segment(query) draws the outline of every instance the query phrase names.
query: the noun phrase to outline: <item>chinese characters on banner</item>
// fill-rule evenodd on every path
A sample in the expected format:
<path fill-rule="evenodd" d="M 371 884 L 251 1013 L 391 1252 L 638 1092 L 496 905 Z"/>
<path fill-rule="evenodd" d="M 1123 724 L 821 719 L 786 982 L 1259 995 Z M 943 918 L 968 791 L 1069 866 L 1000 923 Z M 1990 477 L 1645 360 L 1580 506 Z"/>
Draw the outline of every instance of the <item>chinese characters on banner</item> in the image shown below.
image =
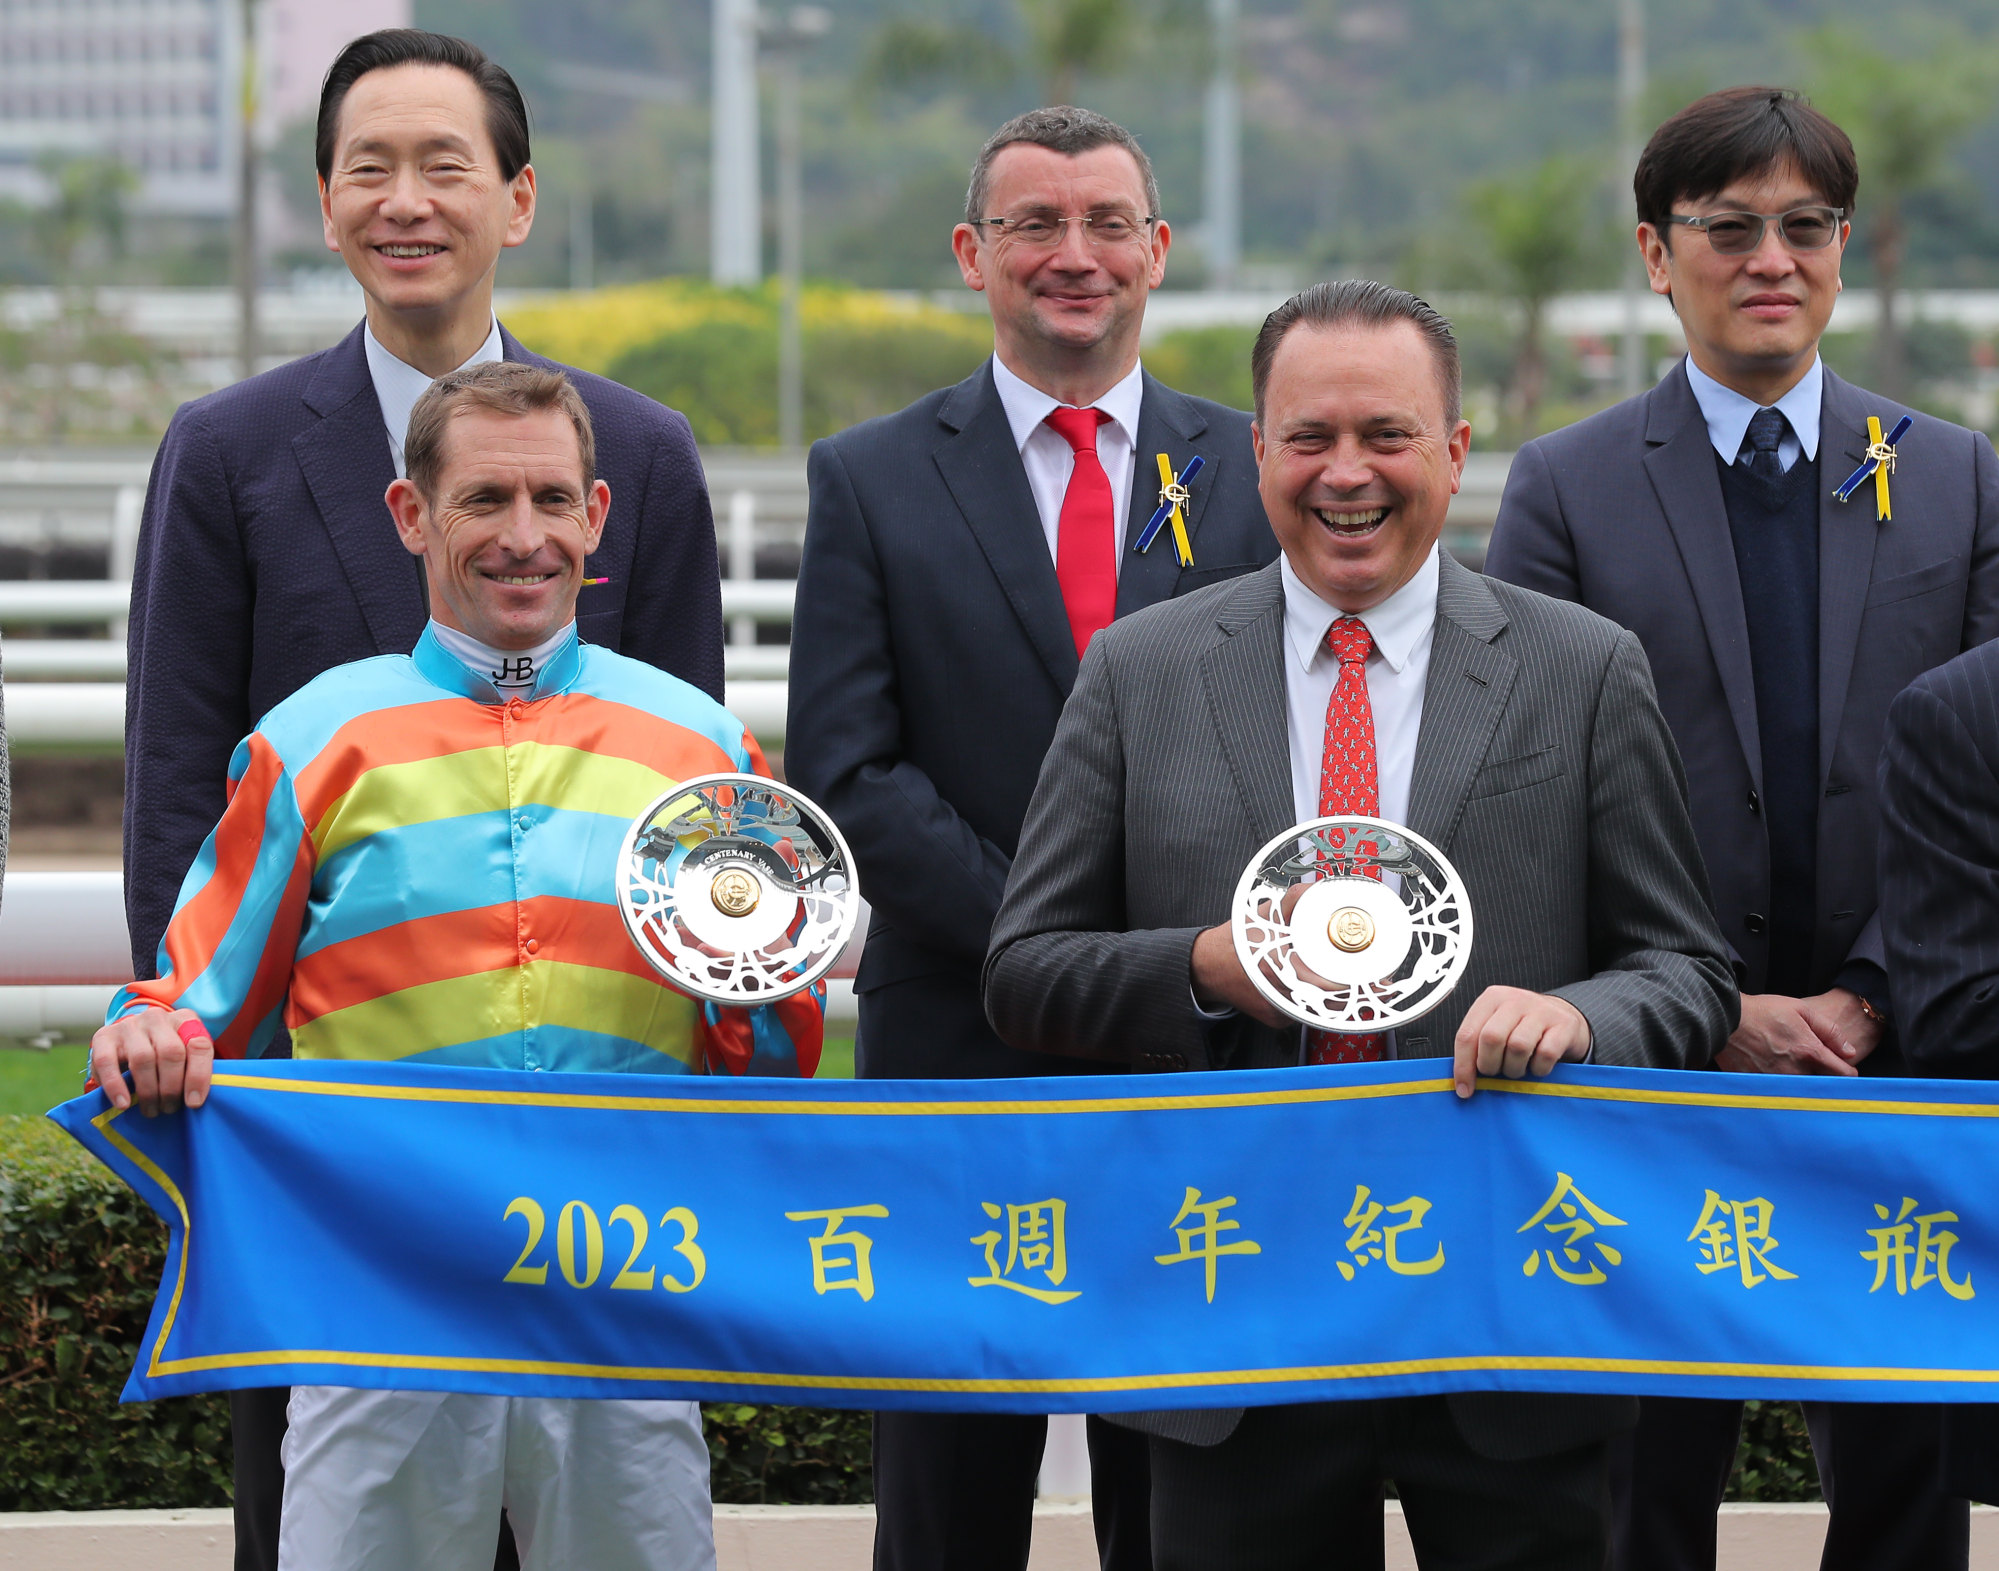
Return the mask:
<path fill-rule="evenodd" d="M 1083 1296 L 1071 1278 L 1068 1200 L 1052 1197 L 1024 1202 L 979 1202 L 988 1226 L 967 1241 L 983 1253 L 984 1271 L 965 1278 L 972 1288 L 999 1288 L 1048 1305 L 1063 1305 Z M 1342 1281 L 1352 1283 L 1374 1262 L 1396 1276 L 1427 1277 L 1446 1269 L 1446 1242 L 1431 1226 L 1434 1202 L 1420 1195 L 1385 1202 L 1365 1183 L 1356 1183 L 1332 1261 Z M 1556 1172 L 1553 1190 L 1516 1232 L 1533 1235 L 1522 1273 L 1533 1278 L 1545 1264 L 1553 1281 L 1581 1287 L 1604 1285 L 1625 1257 L 1606 1231 L 1631 1225 L 1591 1199 L 1567 1172 Z M 1863 1229 L 1874 1246 L 1857 1252 L 1874 1270 L 1869 1293 L 1890 1285 L 1902 1297 L 1934 1284 L 1955 1300 L 1975 1297 L 1970 1271 L 1952 1266 L 1960 1235 L 1944 1224 L 1962 1223 L 1957 1212 L 1942 1208 L 1918 1213 L 1918 1200 L 1904 1195 L 1895 1206 L 1872 1206 L 1880 1225 Z M 1800 1279 L 1800 1272 L 1777 1263 L 1776 1205 L 1766 1197 L 1727 1199 L 1709 1187 L 1683 1243 L 1695 1245 L 1689 1263 L 1702 1276 L 1732 1274 L 1744 1289 Z M 890 1220 L 887 1206 L 875 1203 L 783 1213 L 787 1221 L 820 1225 L 805 1237 L 814 1294 L 850 1290 L 864 1303 L 875 1298 L 874 1234 L 852 1224 Z M 1214 1303 L 1224 1258 L 1263 1254 L 1262 1243 L 1243 1234 L 1236 1195 L 1207 1199 L 1191 1184 L 1166 1227 L 1178 1248 L 1152 1257 L 1159 1266 L 1199 1264 L 1206 1303 Z M 610 1222 L 631 1229 L 630 1260 L 609 1286 L 690 1293 L 705 1279 L 709 1265 L 696 1239 L 699 1221 L 686 1207 L 673 1207 L 660 1220 L 679 1234 L 667 1247 L 691 1270 L 684 1279 L 667 1267 L 636 1269 L 649 1234 L 646 1214 L 626 1203 L 610 1212 Z M 605 1259 L 606 1231 L 589 1205 L 571 1200 L 559 1212 L 554 1254 L 564 1282 L 579 1290 L 597 1285 Z M 501 1280 L 534 1287 L 550 1284 L 549 1263 L 532 1259 L 542 1250 L 546 1214 L 538 1201 L 522 1195 L 509 1204 L 503 1220 L 522 1218 L 527 1228 L 527 1243 Z"/>

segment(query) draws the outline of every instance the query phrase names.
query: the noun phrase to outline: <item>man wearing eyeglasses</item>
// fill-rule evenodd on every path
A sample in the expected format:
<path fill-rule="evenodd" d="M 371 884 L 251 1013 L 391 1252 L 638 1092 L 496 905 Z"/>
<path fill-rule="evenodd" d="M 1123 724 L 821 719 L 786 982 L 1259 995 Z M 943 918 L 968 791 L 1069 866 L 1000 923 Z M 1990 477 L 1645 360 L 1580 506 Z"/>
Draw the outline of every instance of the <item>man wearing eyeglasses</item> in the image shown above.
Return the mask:
<path fill-rule="evenodd" d="M 1636 167 L 1637 236 L 1654 290 L 1673 301 L 1688 355 L 1653 391 L 1522 447 L 1510 474 L 1487 557 L 1487 573 L 1587 605 L 1639 634 L 1687 770 L 1696 827 L 1743 994 L 1741 1023 L 1712 1067 L 1745 1073 L 1901 1074 L 1876 907 L 1877 770 L 1888 703 L 1918 674 L 1999 633 L 1999 461 L 1986 438 L 1848 384 L 1823 366 L 1817 349 L 1837 295 L 1859 174 L 1849 138 L 1794 93 L 1739 87 L 1701 99 L 1659 127 Z M 1938 1472 L 1939 1409 L 1906 1404 L 1804 1404 L 1831 1516 L 1825 1567 L 1936 1568 L 1967 1564 L 1967 1502 L 1946 1496 Z M 1714 1566 L 1716 1508 L 1732 1470 L 1741 1417 L 1740 1403 L 1647 1398 L 1614 1472 L 1618 1571 Z M 1871 477 L 1842 502 L 1834 494 L 1869 455 L 1871 415 L 1888 434 L 1904 416 L 1883 517 Z"/>
<path fill-rule="evenodd" d="M 1122 1066 L 1016 1051 L 993 1034 L 980 1001 L 979 972 L 1035 780 L 1089 639 L 1115 617 L 1272 562 L 1278 550 L 1259 498 L 1249 415 L 1167 389 L 1139 366 L 1139 337 L 1148 295 L 1163 280 L 1171 238 L 1148 159 L 1129 132 L 1088 110 L 1038 109 L 1003 125 L 982 148 L 952 245 L 967 285 L 987 297 L 996 353 L 968 380 L 813 447 L 809 515 L 793 628 L 786 776 L 830 810 L 851 844 L 873 915 L 859 977 L 858 1072 L 865 1077 L 955 1078 L 1117 1072 Z M 879 1413 L 875 1430 L 878 1571 L 1023 1571 L 1046 1424 L 1037 1417 Z M 1150 1571 L 1145 1437 L 1089 1419 L 1097 1539 L 1106 1571 Z"/>

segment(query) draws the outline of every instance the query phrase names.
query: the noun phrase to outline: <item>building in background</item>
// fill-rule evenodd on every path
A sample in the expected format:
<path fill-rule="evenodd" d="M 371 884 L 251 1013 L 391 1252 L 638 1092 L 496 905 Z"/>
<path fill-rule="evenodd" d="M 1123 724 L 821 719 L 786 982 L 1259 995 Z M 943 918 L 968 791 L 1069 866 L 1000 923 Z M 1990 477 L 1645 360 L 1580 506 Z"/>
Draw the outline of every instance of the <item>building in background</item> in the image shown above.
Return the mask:
<path fill-rule="evenodd" d="M 155 213 L 224 218 L 234 211 L 241 100 L 243 0 L 0 0 L 0 193 L 34 201 L 47 193 L 38 166 L 47 152 L 116 158 L 141 177 L 135 207 Z M 375 27 L 410 25 L 410 0 L 262 0 L 257 9 L 261 136 L 313 111 L 321 78 L 341 45 Z"/>
<path fill-rule="evenodd" d="M 382 28 L 412 26 L 412 0 L 265 0 L 260 0 L 260 42 L 266 61 L 261 121 L 266 137 L 294 121 L 315 116 L 323 76 L 341 49 L 354 38 Z"/>

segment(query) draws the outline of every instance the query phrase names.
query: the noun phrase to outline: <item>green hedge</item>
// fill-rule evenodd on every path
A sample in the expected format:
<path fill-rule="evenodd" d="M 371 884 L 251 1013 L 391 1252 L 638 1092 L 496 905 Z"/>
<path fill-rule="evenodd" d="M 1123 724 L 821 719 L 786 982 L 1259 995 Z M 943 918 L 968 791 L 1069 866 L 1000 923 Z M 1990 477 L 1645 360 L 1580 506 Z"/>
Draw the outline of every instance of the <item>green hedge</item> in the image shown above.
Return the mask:
<path fill-rule="evenodd" d="M 229 1501 L 230 1449 L 225 1398 L 210 1395 L 122 1407 L 116 1399 L 136 1355 L 163 1264 L 165 1228 L 135 1195 L 52 1125 L 39 1118 L 0 1117 L 0 1459 L 0 1511 L 225 1505 Z M 864 1413 L 720 1403 L 705 1408 L 714 1498 L 722 1503 L 861 1503 L 872 1499 L 869 1417 Z M 1730 1499 L 1774 1501 L 1818 1499 L 1817 1473 L 1795 1405 L 1750 1403 Z"/>
<path fill-rule="evenodd" d="M 61 1131 L 41 1118 L 0 1119 L 0 1457 L 0 1510 L 215 1506 L 229 1500 L 229 1446 L 225 1398 L 208 1395 L 121 1408 L 116 1398 L 135 1359 L 161 1272 L 166 1230 L 144 1203 Z"/>
<path fill-rule="evenodd" d="M 162 1270 L 166 1231 L 148 1206 L 58 1129 L 39 1117 L 0 1117 L 0 1459 L 0 1511 L 228 1505 L 231 1461 L 226 1399 L 218 1394 L 120 1407 L 117 1398 L 137 1353 Z M 861 1503 L 872 1499 L 868 1414 L 724 1404 L 705 1409 L 715 1500 L 731 1503 Z"/>
<path fill-rule="evenodd" d="M 686 414 L 702 445 L 767 446 L 777 442 L 777 345 L 775 327 L 718 319 L 678 329 L 623 354 L 608 367 L 609 377 Z M 961 328 L 919 322 L 837 323 L 804 329 L 803 425 L 807 441 L 838 432 L 860 421 L 897 410 L 934 389 L 961 381 L 982 363 L 990 346 Z"/>

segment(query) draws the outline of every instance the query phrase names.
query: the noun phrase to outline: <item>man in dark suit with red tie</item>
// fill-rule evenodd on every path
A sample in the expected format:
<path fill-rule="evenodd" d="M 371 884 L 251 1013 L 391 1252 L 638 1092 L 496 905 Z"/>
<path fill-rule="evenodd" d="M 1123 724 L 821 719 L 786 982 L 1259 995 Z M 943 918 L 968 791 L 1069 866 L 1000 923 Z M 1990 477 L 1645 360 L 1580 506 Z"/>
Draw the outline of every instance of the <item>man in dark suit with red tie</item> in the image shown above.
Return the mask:
<path fill-rule="evenodd" d="M 1138 365 L 1146 297 L 1163 279 L 1170 240 L 1149 162 L 1129 132 L 1086 110 L 1051 107 L 1009 121 L 981 150 L 953 246 L 967 284 L 988 297 L 996 354 L 967 381 L 815 445 L 810 458 L 810 508 L 793 635 L 786 775 L 830 810 L 851 843 L 874 915 L 861 968 L 857 1069 L 865 1077 L 955 1078 L 1113 1072 L 1116 1066 L 1015 1050 L 992 1033 L 981 1005 L 978 974 L 1041 762 L 1091 636 L 1117 616 L 1270 563 L 1278 550 L 1258 496 L 1249 415 L 1165 389 Z M 876 1566 L 883 1571 L 1021 1571 L 1027 1560 L 1033 1491 L 1046 1429 L 1041 1418 L 884 1413 L 875 1420 Z M 1144 1438 L 1089 1420 L 1098 1543 L 1105 1567 L 1150 1571 Z M 1180 509 L 1148 530 L 1162 506 L 1162 459 Z"/>

